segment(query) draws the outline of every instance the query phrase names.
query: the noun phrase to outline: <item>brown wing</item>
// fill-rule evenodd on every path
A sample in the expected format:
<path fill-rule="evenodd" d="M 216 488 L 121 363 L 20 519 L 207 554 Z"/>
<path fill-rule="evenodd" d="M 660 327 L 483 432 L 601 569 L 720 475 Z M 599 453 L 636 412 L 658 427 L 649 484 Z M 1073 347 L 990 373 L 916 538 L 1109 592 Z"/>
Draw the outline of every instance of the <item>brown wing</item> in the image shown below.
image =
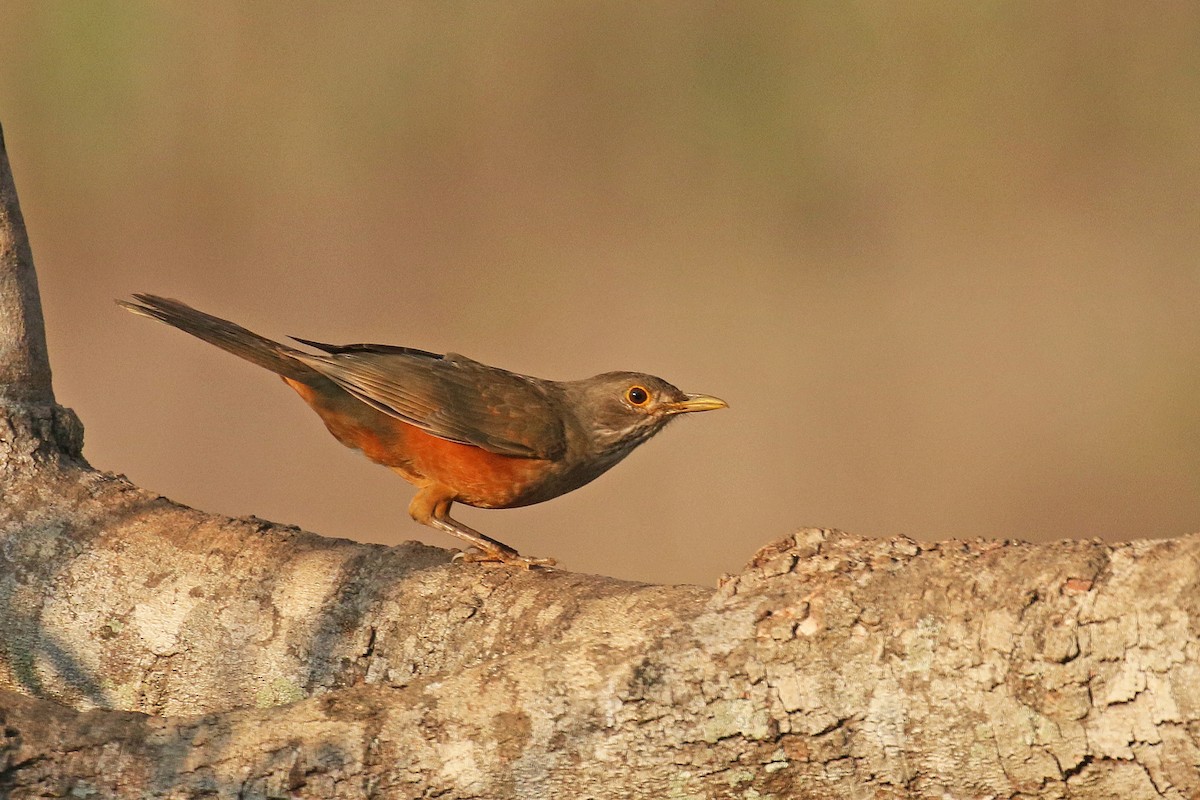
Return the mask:
<path fill-rule="evenodd" d="M 388 348 L 360 345 L 342 348 L 325 355 L 300 355 L 299 360 L 317 370 L 364 403 L 446 440 L 474 445 L 501 455 L 553 459 L 565 450 L 565 438 L 561 418 L 548 383 L 483 364 L 456 354 L 439 355 L 403 348 Z"/>

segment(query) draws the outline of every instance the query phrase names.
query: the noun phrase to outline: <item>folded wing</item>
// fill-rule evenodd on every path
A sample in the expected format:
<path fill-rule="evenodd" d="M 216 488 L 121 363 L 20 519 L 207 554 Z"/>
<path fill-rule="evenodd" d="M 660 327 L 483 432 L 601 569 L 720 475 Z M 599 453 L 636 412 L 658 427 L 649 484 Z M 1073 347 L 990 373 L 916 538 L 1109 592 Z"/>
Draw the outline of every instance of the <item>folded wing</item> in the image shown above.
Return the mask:
<path fill-rule="evenodd" d="M 477 362 L 453 353 L 443 356 L 409 348 L 368 345 L 335 346 L 300 340 L 327 353 L 321 355 L 299 354 L 297 359 L 324 375 L 362 402 L 441 438 L 478 447 L 502 455 L 553 460 L 565 450 L 565 435 L 551 384 Z"/>

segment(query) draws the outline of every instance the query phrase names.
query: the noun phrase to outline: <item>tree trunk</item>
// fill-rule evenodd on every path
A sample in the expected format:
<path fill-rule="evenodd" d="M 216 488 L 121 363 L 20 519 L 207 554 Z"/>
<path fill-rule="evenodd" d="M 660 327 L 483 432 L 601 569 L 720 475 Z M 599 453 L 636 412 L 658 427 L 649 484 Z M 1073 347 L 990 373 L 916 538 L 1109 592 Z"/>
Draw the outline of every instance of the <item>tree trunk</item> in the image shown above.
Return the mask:
<path fill-rule="evenodd" d="M 227 519 L 183 507 L 88 466 L 81 458 L 82 427 L 53 397 L 33 269 L 8 165 L 0 146 L 0 620 L 1 791 L 5 797 L 622 798 L 1182 798 L 1200 795 L 1199 537 L 1120 544 L 868 540 L 829 530 L 805 530 L 767 547 L 719 588 L 649 586 L 572 573 L 450 563 L 447 552 L 411 542 L 391 548 L 330 539 L 256 519 Z"/>

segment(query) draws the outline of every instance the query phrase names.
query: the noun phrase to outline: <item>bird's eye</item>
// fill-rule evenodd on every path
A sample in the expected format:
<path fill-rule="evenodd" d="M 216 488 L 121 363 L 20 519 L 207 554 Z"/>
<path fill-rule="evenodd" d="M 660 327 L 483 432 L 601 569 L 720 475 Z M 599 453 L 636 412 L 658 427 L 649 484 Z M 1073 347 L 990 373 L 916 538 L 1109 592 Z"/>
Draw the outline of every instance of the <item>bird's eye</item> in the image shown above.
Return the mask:
<path fill-rule="evenodd" d="M 635 385 L 627 390 L 626 394 L 626 398 L 631 405 L 636 406 L 644 406 L 650 399 L 649 393 L 644 387 Z"/>

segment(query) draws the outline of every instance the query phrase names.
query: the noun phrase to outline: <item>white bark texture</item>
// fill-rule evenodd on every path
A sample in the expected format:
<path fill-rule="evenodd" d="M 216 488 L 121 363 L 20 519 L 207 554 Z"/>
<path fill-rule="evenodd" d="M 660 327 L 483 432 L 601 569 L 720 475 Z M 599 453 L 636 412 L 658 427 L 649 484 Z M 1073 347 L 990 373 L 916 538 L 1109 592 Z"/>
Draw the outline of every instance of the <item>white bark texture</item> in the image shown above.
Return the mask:
<path fill-rule="evenodd" d="M 1200 593 L 1197 586 L 1200 537 L 1130 543 L 868 540 L 829 530 L 807 529 L 763 549 L 743 572 L 714 589 L 633 584 L 595 576 L 450 563 L 447 552 L 413 543 L 388 548 L 330 539 L 253 518 L 230 520 L 180 506 L 83 463 L 81 427 L 49 394 L 47 364 L 44 387 L 8 386 L 0 402 L 0 797 L 627 798 L 1190 798 L 1200 795 Z M 0 308 L 28 303 L 31 262 L 0 280 Z M 4 381 L 40 380 L 41 367 L 11 360 Z M 9 253 L 20 214 L 0 218 L 0 253 Z M 40 336 L 40 313 L 35 326 L 0 326 L 0 335 Z M 0 352 L 38 355 L 9 341 Z"/>

